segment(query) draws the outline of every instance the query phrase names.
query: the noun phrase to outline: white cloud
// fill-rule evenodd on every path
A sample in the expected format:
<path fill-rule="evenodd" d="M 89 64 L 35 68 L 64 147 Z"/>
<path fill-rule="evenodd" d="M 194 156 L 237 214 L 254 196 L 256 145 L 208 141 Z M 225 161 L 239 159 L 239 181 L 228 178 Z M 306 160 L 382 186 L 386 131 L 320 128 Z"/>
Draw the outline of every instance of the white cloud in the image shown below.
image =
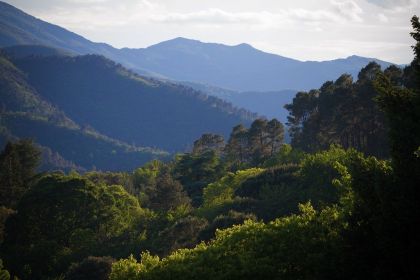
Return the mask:
<path fill-rule="evenodd" d="M 389 22 L 389 20 L 387 16 L 386 17 L 383 13 L 379 13 L 377 17 L 380 22 L 385 23 Z"/>
<path fill-rule="evenodd" d="M 406 7 L 413 6 L 419 2 L 416 0 L 365 0 L 368 2 L 375 5 L 385 8 L 390 8 L 390 9 L 402 7 Z"/>
<path fill-rule="evenodd" d="M 210 23 L 219 24 L 234 24 L 239 23 L 260 24 L 264 23 L 268 18 L 272 18 L 273 14 L 265 12 L 257 13 L 232 13 L 220 9 L 212 8 L 211 9 L 203 10 L 195 12 L 187 13 L 172 13 L 152 15 L 150 18 L 155 21 L 159 22 L 170 23 L 176 23 L 180 24 L 187 23 L 197 23 L 212 24 Z"/>
<path fill-rule="evenodd" d="M 270 26 L 278 26 L 282 23 L 287 22 L 298 22 L 302 23 L 309 22 L 335 22 L 337 23 L 346 21 L 361 22 L 362 20 L 361 15 L 363 11 L 354 1 L 331 1 L 330 7 L 326 9 L 312 10 L 299 8 L 283 10 L 280 10 L 275 13 L 265 11 L 253 12 L 231 12 L 217 8 L 213 8 L 185 13 L 162 13 L 151 15 L 150 19 L 156 22 L 175 24 L 188 24 L 192 23 L 197 24 L 213 25 L 230 24 L 244 24 Z"/>
<path fill-rule="evenodd" d="M 331 3 L 335 12 L 348 20 L 357 22 L 361 22 L 363 21 L 361 17 L 363 13 L 363 11 L 357 3 L 353 1 L 348 0 L 342 1 L 338 1 L 333 0 Z"/>

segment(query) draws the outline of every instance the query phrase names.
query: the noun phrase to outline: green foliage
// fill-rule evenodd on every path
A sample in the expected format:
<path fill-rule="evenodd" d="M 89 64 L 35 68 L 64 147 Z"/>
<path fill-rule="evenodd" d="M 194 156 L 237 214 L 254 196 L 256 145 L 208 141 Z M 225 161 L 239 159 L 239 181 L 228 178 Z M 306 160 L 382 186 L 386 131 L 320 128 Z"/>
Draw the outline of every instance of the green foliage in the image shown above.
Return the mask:
<path fill-rule="evenodd" d="M 193 216 L 186 216 L 188 217 L 181 218 L 177 220 L 170 225 L 158 234 L 161 241 L 157 252 L 161 255 L 165 256 L 178 249 L 185 248 L 191 248 L 195 246 L 199 241 L 201 231 L 207 227 L 208 223 L 206 219 L 201 218 Z"/>
<path fill-rule="evenodd" d="M 69 269 L 70 270 L 66 273 L 65 280 L 89 280 L 93 279 L 102 280 L 108 280 L 111 272 L 112 265 L 115 260 L 110 257 L 96 257 L 90 256 L 79 263 L 72 264 Z"/>
<path fill-rule="evenodd" d="M 203 134 L 199 139 L 194 142 L 193 150 L 193 154 L 202 154 L 206 152 L 213 151 L 217 154 L 220 155 L 222 152 L 225 145 L 223 136 L 215 134 Z"/>
<path fill-rule="evenodd" d="M 395 276 L 404 275 L 408 278 L 415 278 L 419 277 L 418 268 L 418 258 L 411 258 L 420 250 L 420 245 L 417 239 L 412 237 L 417 235 L 417 223 L 420 219 L 418 203 L 420 199 L 419 185 L 420 179 L 420 158 L 416 155 L 420 141 L 420 110 L 419 55 L 420 25 L 418 17 L 414 16 L 411 21 L 414 30 L 411 34 L 417 44 L 413 47 L 415 58 L 405 73 L 412 73 L 411 80 L 406 86 L 393 85 L 390 76 L 380 75 L 376 81 L 375 86 L 379 93 L 378 101 L 388 120 L 391 151 L 393 175 L 388 182 L 386 191 L 379 192 L 380 196 L 373 192 L 375 200 L 370 199 L 362 205 L 363 217 L 369 221 L 365 223 L 371 227 L 361 231 L 368 236 L 364 241 L 371 246 L 366 246 L 370 251 L 372 264 L 381 274 Z M 375 243 L 369 243 L 369 237 L 373 236 L 379 231 L 382 237 Z M 374 203 L 379 204 L 381 211 L 374 211 Z M 391 257 L 382 257 L 385 251 L 391 252 Z M 376 256 L 381 256 L 380 261 L 376 261 Z M 359 230 L 354 232 L 361 234 Z"/>
<path fill-rule="evenodd" d="M 218 231 L 214 240 L 207 245 L 201 244 L 193 249 L 185 249 L 179 250 L 155 264 L 153 269 L 147 271 L 139 270 L 136 279 L 273 279 L 322 279 L 339 277 L 339 258 L 341 246 L 341 240 L 339 235 L 340 223 L 340 213 L 334 208 L 329 208 L 318 213 L 309 205 L 311 204 L 301 205 L 301 214 L 279 219 L 267 224 L 256 222 L 248 221 L 243 225 L 230 228 L 222 231 Z M 120 277 L 110 279 L 125 279 Z"/>
<path fill-rule="evenodd" d="M 374 62 L 362 69 L 356 82 L 348 75 L 343 75 L 334 82 L 327 82 L 320 89 L 298 94 L 290 108 L 294 148 L 282 143 L 283 126 L 277 121 L 255 120 L 249 129 L 241 125 L 235 126 L 226 147 L 220 135 L 206 134 L 196 141 L 192 153 L 179 155 L 170 163 L 153 161 L 129 173 L 91 172 L 81 175 L 74 171 L 67 176 L 57 173 L 43 177 L 23 195 L 22 199 L 16 198 L 16 211 L 0 207 L 0 219 L 6 221 L 5 240 L 0 250 L 8 271 L 25 279 L 84 279 L 351 279 L 418 279 L 418 259 L 413 257 L 420 249 L 417 235 L 420 170 L 419 153 L 420 89 L 418 85 L 418 43 L 414 48 L 416 57 L 414 62 L 403 70 L 393 66 L 382 72 Z M 391 161 L 383 161 L 363 153 L 385 156 L 386 140 L 380 138 L 388 128 L 390 133 Z M 413 37 L 418 41 L 419 24 L 417 17 L 413 17 Z M 129 253 L 143 251 L 139 262 Z M 93 255 L 123 258 L 116 262 L 106 257 L 87 257 Z M 0 264 L 0 277 L 10 277 Z M 379 106 L 388 120 L 388 127 L 384 125 Z M 119 74 L 130 77 L 130 73 L 119 69 Z M 19 162 L 12 157 L 6 163 Z M 194 204 L 190 204 L 188 194 L 193 198 Z M 137 77 L 142 84 L 148 82 Z M 379 147 L 371 146 L 378 141 Z M 295 148 L 300 147 L 309 153 Z"/>
<path fill-rule="evenodd" d="M 378 97 L 378 92 L 374 86 L 375 78 L 382 73 L 379 65 L 372 61 L 359 72 L 358 79 L 355 83 L 350 75 L 344 74 L 334 82 L 330 81 L 324 83 L 319 89 L 306 92 L 298 92 L 292 103 L 285 106 L 289 113 L 288 122 L 292 139 L 293 148 L 299 148 L 308 152 L 314 152 L 321 149 L 326 149 L 332 144 L 338 144 L 345 148 L 354 148 L 369 155 L 373 155 L 383 158 L 388 156 L 387 128 L 384 115 L 373 98 Z"/>
<path fill-rule="evenodd" d="M 312 202 L 316 201 L 316 205 L 323 201 L 324 202 L 333 203 L 338 202 L 339 194 L 339 189 L 336 188 L 334 182 L 342 176 L 343 172 L 340 167 L 349 165 L 353 156 L 361 154 L 353 149 L 347 150 L 347 151 L 337 146 L 331 146 L 329 150 L 316 153 L 311 155 L 307 155 L 305 159 L 301 162 L 301 167 L 299 171 L 299 175 L 301 179 L 301 185 L 306 186 L 308 197 L 312 197 Z"/>
<path fill-rule="evenodd" d="M 140 276 L 142 265 L 136 262 L 138 261 L 132 256 L 134 255 L 130 255 L 127 259 L 122 259 L 116 262 L 112 265 L 112 270 L 109 279 L 112 280 L 124 279 L 129 280 L 141 279 Z"/>
<path fill-rule="evenodd" d="M 17 214 L 8 219 L 6 226 L 6 237 L 3 248 L 4 258 L 10 266 L 11 270 L 22 278 L 41 278 L 65 272 L 70 263 L 92 254 L 101 255 L 109 254 L 120 257 L 119 251 L 125 252 L 124 246 L 131 246 L 136 240 L 125 239 L 123 243 L 119 238 L 126 237 L 126 233 L 132 231 L 137 224 L 146 221 L 149 215 L 145 210 L 141 209 L 137 200 L 131 196 L 120 186 L 97 185 L 82 177 L 67 177 L 60 175 L 50 175 L 41 179 L 20 201 L 17 208 Z M 25 269 L 25 265 L 30 269 Z"/>
<path fill-rule="evenodd" d="M 22 196 L 29 188 L 34 179 L 35 171 L 39 163 L 40 151 L 36 148 L 31 140 L 21 140 L 14 143 L 8 142 L 0 155 L 0 205 L 10 208 L 16 207 L 17 203 Z"/>
<path fill-rule="evenodd" d="M 240 170 L 235 173 L 229 173 L 217 181 L 208 185 L 203 191 L 203 203 L 202 207 L 198 210 L 200 214 L 209 217 L 213 216 L 218 212 L 220 208 L 229 203 L 233 202 L 235 190 L 239 187 L 242 182 L 249 178 L 256 176 L 262 172 L 263 172 L 263 169 L 257 168 L 250 168 L 252 169 Z"/>
<path fill-rule="evenodd" d="M 252 126 L 248 129 L 241 125 L 234 127 L 232 131 L 228 142 L 225 148 L 226 157 L 232 168 L 234 170 L 240 169 L 250 165 L 253 166 L 258 166 L 278 152 L 284 140 L 284 129 L 282 124 L 278 120 L 274 119 L 270 121 L 263 119 L 257 119 L 250 125 Z"/>
<path fill-rule="evenodd" d="M 3 268 L 3 263 L 1 259 L 0 260 L 0 280 L 8 280 L 10 279 L 10 275 L 8 271 Z"/>
<path fill-rule="evenodd" d="M 122 259 L 114 263 L 112 267 L 112 271 L 109 280 L 115 280 L 121 279 L 132 280 L 141 279 L 141 273 L 147 272 L 153 269 L 158 265 L 160 260 L 159 257 L 150 255 L 150 253 L 146 251 L 141 254 L 141 261 L 139 264 L 132 254 L 128 259 Z"/>
<path fill-rule="evenodd" d="M 182 185 L 178 181 L 174 180 L 168 171 L 163 171 L 163 173 L 157 178 L 156 183 L 156 187 L 155 192 L 150 195 L 150 208 L 156 211 L 162 211 L 166 212 L 177 208 L 182 205 L 190 205 L 190 199 L 184 190 Z"/>
<path fill-rule="evenodd" d="M 225 167 L 219 155 L 214 151 L 208 151 L 201 154 L 188 154 L 178 155 L 175 160 L 174 167 L 174 176 L 184 187 L 188 194 L 192 199 L 193 206 L 199 206 L 202 202 L 202 191 L 205 186 L 223 176 L 225 171 Z"/>
<path fill-rule="evenodd" d="M 0 206 L 0 244 L 3 242 L 4 238 L 4 231 L 5 223 L 8 217 L 15 213 L 15 212 L 13 209 L 7 208 L 3 206 Z"/>
<path fill-rule="evenodd" d="M 271 157 L 267 160 L 265 161 L 263 166 L 266 168 L 271 167 L 282 165 L 293 164 L 298 164 L 304 158 L 305 154 L 303 151 L 296 149 L 292 148 L 292 146 L 288 144 L 282 144 L 280 148 L 277 153 L 276 153 Z"/>
<path fill-rule="evenodd" d="M 244 223 L 244 221 L 249 220 L 256 221 L 257 219 L 254 214 L 247 214 L 239 212 L 233 210 L 229 210 L 227 214 L 222 214 L 213 219 L 212 223 L 210 224 L 204 229 L 200 233 L 200 239 L 205 241 L 209 241 L 209 240 L 214 238 L 217 231 L 228 228 L 235 225 L 239 225 Z"/>

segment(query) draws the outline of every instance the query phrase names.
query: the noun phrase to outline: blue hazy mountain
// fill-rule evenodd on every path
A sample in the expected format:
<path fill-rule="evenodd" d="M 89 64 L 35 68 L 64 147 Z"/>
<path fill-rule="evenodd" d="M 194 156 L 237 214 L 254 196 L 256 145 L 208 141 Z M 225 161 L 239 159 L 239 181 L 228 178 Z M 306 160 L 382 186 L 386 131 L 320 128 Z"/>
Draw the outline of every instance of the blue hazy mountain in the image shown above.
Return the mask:
<path fill-rule="evenodd" d="M 186 150 L 192 142 L 206 132 L 222 134 L 227 138 L 233 126 L 242 123 L 249 126 L 255 115 L 242 109 L 236 109 L 230 104 L 215 97 L 208 96 L 185 86 L 139 76 L 120 65 L 102 56 L 96 55 L 60 55 L 61 51 L 30 45 L 23 47 L 10 47 L 0 51 L 0 146 L 8 139 L 25 138 L 34 138 L 36 142 L 83 168 L 90 169 L 94 167 L 104 170 L 127 170 L 137 167 L 154 158 L 164 158 L 169 154 L 162 151 L 177 152 Z"/>
<path fill-rule="evenodd" d="M 275 118 L 279 120 L 283 123 L 287 122 L 288 111 L 283 106 L 292 102 L 297 92 L 293 90 L 265 91 L 261 92 L 257 91 L 247 91 L 241 92 L 204 84 L 189 82 L 183 82 L 181 83 L 211 96 L 214 96 L 224 100 L 239 108 L 243 108 L 250 111 L 266 117 L 270 119 Z"/>
<path fill-rule="evenodd" d="M 188 81 L 208 84 L 239 91 L 275 91 L 287 89 L 302 90 L 317 88 L 327 80 L 334 80 L 344 73 L 349 73 L 356 77 L 358 72 L 370 61 L 374 60 L 384 67 L 390 65 L 390 63 L 371 58 L 352 56 L 346 58 L 320 62 L 312 61 L 301 61 L 260 51 L 247 44 L 241 44 L 234 46 L 212 43 L 204 43 L 199 41 L 182 38 L 177 38 L 159 43 L 146 48 L 132 49 L 125 48 L 117 49 L 103 43 L 94 43 L 76 34 L 58 26 L 50 24 L 27 14 L 6 3 L 0 2 L 0 47 L 34 44 L 54 47 L 78 54 L 101 54 L 135 71 L 140 74 L 181 81 Z"/>
<path fill-rule="evenodd" d="M 274 91 L 284 89 L 306 90 L 319 87 L 324 81 L 337 79 L 342 73 L 348 73 L 356 77 L 361 68 L 371 61 L 375 61 L 384 67 L 389 67 L 390 63 L 371 58 L 352 56 L 347 58 L 321 62 L 311 61 L 304 62 L 273 54 L 268 53 L 258 50 L 247 44 L 233 46 L 211 43 L 204 43 L 199 41 L 182 38 L 177 38 L 142 49 L 121 49 L 125 56 L 129 56 L 132 63 L 150 71 L 156 72 L 172 79 L 200 83 L 204 83 L 238 91 Z"/>

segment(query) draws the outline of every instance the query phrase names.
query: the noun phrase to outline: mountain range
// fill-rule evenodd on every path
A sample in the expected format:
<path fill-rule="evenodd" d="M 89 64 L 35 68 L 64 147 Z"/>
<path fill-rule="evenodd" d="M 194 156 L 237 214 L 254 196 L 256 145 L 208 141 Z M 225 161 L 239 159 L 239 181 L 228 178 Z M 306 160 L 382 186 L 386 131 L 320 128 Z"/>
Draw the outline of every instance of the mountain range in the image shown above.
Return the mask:
<path fill-rule="evenodd" d="M 291 102 L 297 91 L 317 88 L 327 80 L 333 80 L 343 73 L 348 73 L 356 77 L 361 68 L 373 60 L 386 68 L 390 63 L 374 59 L 355 56 L 323 62 L 301 61 L 260 51 L 247 44 L 231 46 L 182 38 L 175 38 L 146 48 L 130 49 L 126 48 L 118 49 L 104 43 L 96 43 L 63 28 L 38 19 L 4 2 L 0 2 L 0 109 L 0 144 L 4 144 L 6 140 L 33 137 L 51 161 L 48 166 L 60 165 L 70 169 L 128 170 L 154 158 L 162 159 L 173 153 L 189 149 L 189 145 L 203 133 L 217 133 L 228 137 L 231 128 L 240 123 L 247 125 L 259 115 L 287 122 L 287 112 L 282 106 Z"/>
<path fill-rule="evenodd" d="M 293 90 L 307 90 L 320 87 L 326 80 L 334 80 L 344 73 L 352 74 L 357 79 L 357 73 L 370 61 L 375 61 L 385 68 L 391 64 L 377 59 L 355 56 L 327 61 L 302 61 L 260 51 L 247 44 L 241 44 L 234 46 L 212 43 L 205 43 L 195 40 L 183 38 L 177 38 L 144 48 L 131 49 L 127 48 L 118 49 L 103 43 L 94 43 L 76 34 L 58 26 L 40 20 L 4 2 L 0 2 L 0 47 L 26 44 L 31 45 L 44 45 L 65 50 L 77 54 L 99 54 L 111 59 L 142 75 L 146 75 L 174 80 L 201 83 L 237 91 L 275 91 L 288 89 Z"/>
<path fill-rule="evenodd" d="M 93 55 L 74 56 L 58 55 L 56 50 L 37 46 L 16 47 L 10 47 L 3 50 L 0 56 L 0 108 L 0 134 L 3 141 L 14 138 L 34 138 L 37 143 L 58 153 L 65 159 L 85 169 L 118 170 L 132 169 L 154 158 L 164 158 L 170 152 L 182 151 L 203 133 L 210 132 L 221 134 L 227 137 L 233 125 L 240 123 L 247 125 L 257 116 L 244 110 L 239 110 L 218 98 L 205 95 L 188 87 L 139 76 L 103 56 Z"/>

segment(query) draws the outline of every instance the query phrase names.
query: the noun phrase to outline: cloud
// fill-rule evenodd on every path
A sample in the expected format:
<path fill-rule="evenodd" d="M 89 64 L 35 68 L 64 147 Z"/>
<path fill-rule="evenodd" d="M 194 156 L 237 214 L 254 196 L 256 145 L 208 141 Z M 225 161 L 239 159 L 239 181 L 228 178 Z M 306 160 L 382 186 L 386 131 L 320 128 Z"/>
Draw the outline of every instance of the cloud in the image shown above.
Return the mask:
<path fill-rule="evenodd" d="M 203 10 L 195 12 L 187 13 L 172 13 L 153 15 L 151 17 L 152 20 L 159 22 L 184 24 L 193 23 L 216 24 L 233 24 L 240 23 L 259 24 L 264 23 L 266 19 L 273 17 L 274 15 L 266 12 L 256 13 L 248 12 L 250 13 L 234 13 L 228 12 L 220 9 L 210 8 L 212 9 Z"/>
<path fill-rule="evenodd" d="M 358 5 L 358 4 L 353 1 L 348 0 L 344 1 L 338 1 L 333 0 L 331 3 L 333 7 L 332 10 L 344 18 L 348 20 L 358 22 L 362 22 L 361 13 L 362 15 L 363 11 Z"/>
<path fill-rule="evenodd" d="M 335 22 L 337 23 L 346 21 L 361 22 L 362 20 L 361 15 L 364 11 L 353 1 L 345 0 L 347 1 L 331 1 L 331 7 L 324 10 L 310 10 L 298 8 L 295 9 L 281 10 L 275 13 L 265 11 L 257 12 L 231 12 L 215 8 L 186 13 L 163 13 L 151 15 L 150 19 L 155 22 L 175 24 L 201 24 L 210 25 L 233 24 L 244 24 L 268 26 L 278 26 L 283 23 L 288 22 L 318 23 L 325 22 Z"/>
<path fill-rule="evenodd" d="M 365 0 L 368 2 L 375 5 L 379 6 L 383 8 L 391 9 L 405 7 L 409 7 L 413 6 L 419 2 L 416 0 Z"/>
<path fill-rule="evenodd" d="M 385 23 L 389 22 L 388 16 L 387 18 L 383 13 L 379 13 L 377 17 L 380 22 Z"/>

